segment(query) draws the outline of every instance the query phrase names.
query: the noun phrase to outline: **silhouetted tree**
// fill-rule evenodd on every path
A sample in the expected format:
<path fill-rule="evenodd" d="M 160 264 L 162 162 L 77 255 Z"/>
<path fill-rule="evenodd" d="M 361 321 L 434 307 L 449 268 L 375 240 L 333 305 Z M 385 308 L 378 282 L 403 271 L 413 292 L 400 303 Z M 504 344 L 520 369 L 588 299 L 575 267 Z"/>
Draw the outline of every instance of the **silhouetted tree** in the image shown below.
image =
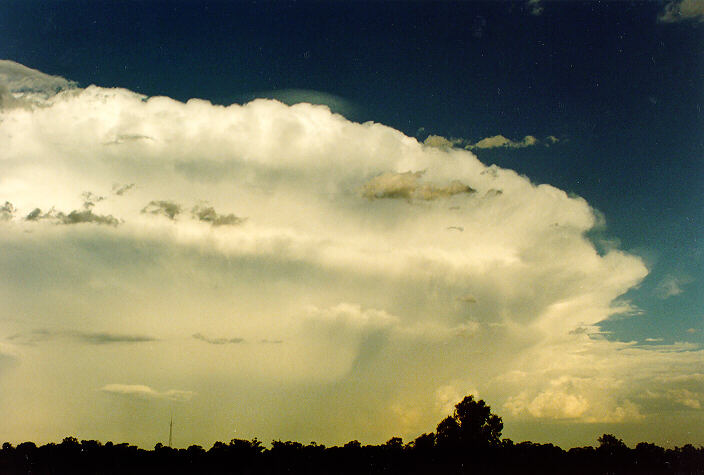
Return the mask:
<path fill-rule="evenodd" d="M 491 413 L 490 407 L 483 400 L 475 401 L 473 396 L 469 395 L 456 405 L 453 415 L 441 421 L 437 428 L 436 442 L 439 446 L 473 448 L 498 447 L 501 441 L 500 437 L 503 427 L 502 419 L 498 416 Z"/>
<path fill-rule="evenodd" d="M 361 449 L 361 443 L 357 440 L 353 440 L 348 442 L 344 445 L 344 448 L 350 450 Z"/>
<path fill-rule="evenodd" d="M 419 436 L 413 441 L 409 442 L 408 447 L 412 452 L 421 453 L 426 453 L 431 452 L 435 445 L 436 437 L 434 433 L 424 433 Z"/>
<path fill-rule="evenodd" d="M 665 458 L 665 451 L 663 448 L 651 443 L 642 442 L 637 444 L 634 451 L 635 455 L 635 466 L 640 470 L 647 470 L 658 471 L 666 467 Z"/>

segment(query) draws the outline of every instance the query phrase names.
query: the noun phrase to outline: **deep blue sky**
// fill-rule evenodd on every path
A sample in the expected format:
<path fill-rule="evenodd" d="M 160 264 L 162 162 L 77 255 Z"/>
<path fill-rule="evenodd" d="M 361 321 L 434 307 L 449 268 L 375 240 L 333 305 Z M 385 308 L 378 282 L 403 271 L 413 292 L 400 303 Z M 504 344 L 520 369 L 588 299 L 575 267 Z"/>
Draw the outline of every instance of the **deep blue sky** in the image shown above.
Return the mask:
<path fill-rule="evenodd" d="M 183 101 L 195 96 L 225 105 L 273 91 L 303 89 L 336 95 L 353 105 L 345 111 L 352 120 L 381 122 L 423 140 L 429 133 L 475 141 L 499 134 L 517 140 L 527 135 L 560 137 L 558 145 L 475 151 L 482 161 L 517 170 L 537 183 L 548 183 L 583 197 L 606 216 L 607 230 L 594 233 L 595 239 L 619 239 L 621 248 L 645 257 L 652 272 L 640 288 L 627 295 L 645 314 L 604 324 L 614 338 L 626 340 L 662 337 L 666 341 L 704 341 L 704 251 L 701 237 L 704 226 L 704 112 L 704 23 L 697 18 L 673 23 L 657 21 L 666 2 L 543 2 L 541 14 L 535 16 L 526 2 L 388 2 L 131 2 L 65 2 L 5 1 L 0 6 L 0 57 L 86 85 L 124 87 L 148 95 L 166 95 Z M 683 293 L 665 298 L 657 286 L 667 279 L 674 279 Z"/>

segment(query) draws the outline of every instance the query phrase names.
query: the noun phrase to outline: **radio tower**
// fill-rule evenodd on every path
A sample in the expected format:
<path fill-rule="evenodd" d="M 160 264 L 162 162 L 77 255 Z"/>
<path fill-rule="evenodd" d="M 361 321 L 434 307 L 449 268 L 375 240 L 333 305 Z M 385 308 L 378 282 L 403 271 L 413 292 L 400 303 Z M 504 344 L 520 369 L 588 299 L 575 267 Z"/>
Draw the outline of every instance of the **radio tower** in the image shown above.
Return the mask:
<path fill-rule="evenodd" d="M 173 416 L 171 416 L 170 423 L 169 433 L 168 446 L 169 447 L 171 448 L 172 442 L 172 438 L 173 420 Z"/>

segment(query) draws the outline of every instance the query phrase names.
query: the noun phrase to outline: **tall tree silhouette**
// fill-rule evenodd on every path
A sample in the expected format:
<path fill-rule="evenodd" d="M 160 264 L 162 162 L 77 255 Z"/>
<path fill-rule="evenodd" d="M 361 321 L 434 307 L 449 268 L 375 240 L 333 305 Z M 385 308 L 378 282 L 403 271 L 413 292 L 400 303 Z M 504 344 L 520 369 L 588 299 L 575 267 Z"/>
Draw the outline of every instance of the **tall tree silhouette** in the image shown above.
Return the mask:
<path fill-rule="evenodd" d="M 490 407 L 482 400 L 475 401 L 473 396 L 469 395 L 456 405 L 453 414 L 444 419 L 437 427 L 436 441 L 439 446 L 448 448 L 455 447 L 473 448 L 494 447 L 500 445 L 503 423 L 500 417 L 491 413 Z"/>

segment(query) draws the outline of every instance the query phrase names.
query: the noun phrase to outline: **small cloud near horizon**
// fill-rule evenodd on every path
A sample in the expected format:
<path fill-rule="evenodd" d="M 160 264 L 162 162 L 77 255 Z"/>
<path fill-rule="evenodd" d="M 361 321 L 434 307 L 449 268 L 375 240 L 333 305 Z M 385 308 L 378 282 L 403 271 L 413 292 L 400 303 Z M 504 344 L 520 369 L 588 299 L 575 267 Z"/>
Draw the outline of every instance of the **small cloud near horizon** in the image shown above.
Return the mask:
<path fill-rule="evenodd" d="M 244 339 L 236 337 L 234 338 L 222 338 L 224 337 L 215 338 L 206 336 L 200 333 L 196 333 L 192 335 L 193 338 L 207 343 L 216 345 L 233 344 L 238 344 L 244 342 Z"/>
<path fill-rule="evenodd" d="M 83 343 L 98 345 L 118 343 L 138 343 L 158 341 L 158 339 L 147 335 L 131 334 L 125 334 L 106 332 L 89 332 L 74 330 L 60 330 L 38 329 L 25 332 L 17 333 L 6 338 L 19 344 L 31 345 L 59 338 L 64 338 Z"/>
<path fill-rule="evenodd" d="M 110 394 L 125 397 L 146 400 L 167 400 L 177 402 L 187 402 L 196 394 L 192 391 L 172 389 L 161 392 L 154 389 L 146 385 L 110 384 L 108 384 L 99 389 L 101 391 Z"/>

